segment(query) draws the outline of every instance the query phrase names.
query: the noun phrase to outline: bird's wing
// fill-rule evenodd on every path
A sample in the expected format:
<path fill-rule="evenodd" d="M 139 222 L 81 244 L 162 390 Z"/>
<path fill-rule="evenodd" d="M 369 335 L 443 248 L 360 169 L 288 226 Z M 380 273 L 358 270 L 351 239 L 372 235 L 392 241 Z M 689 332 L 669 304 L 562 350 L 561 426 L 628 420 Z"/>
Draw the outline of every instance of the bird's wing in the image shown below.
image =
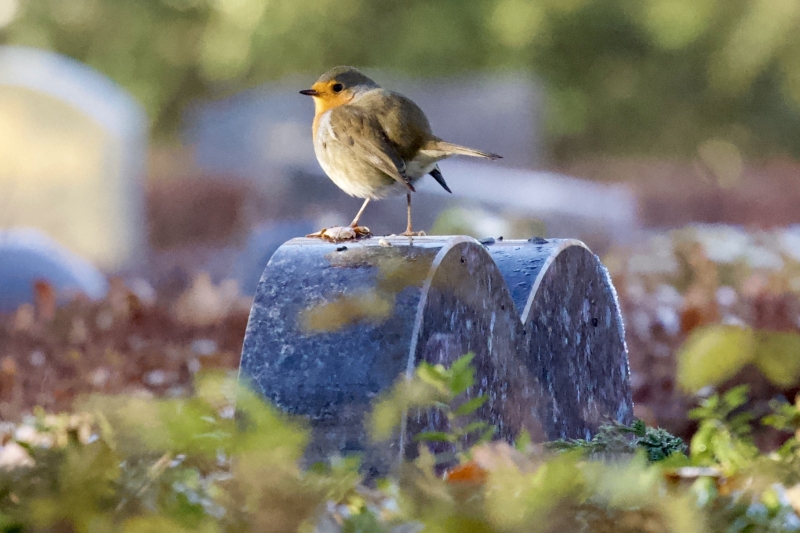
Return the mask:
<path fill-rule="evenodd" d="M 366 161 L 376 168 L 408 187 L 413 192 L 414 188 L 405 174 L 406 168 L 405 163 L 387 137 L 379 121 L 364 110 L 358 107 L 346 105 L 333 108 L 330 113 L 330 126 L 335 137 L 341 145 L 350 149 L 356 157 Z"/>
<path fill-rule="evenodd" d="M 429 122 L 422 110 L 411 100 L 401 94 L 380 89 L 380 90 L 372 91 L 354 104 L 371 108 L 390 142 L 394 145 L 402 158 L 407 161 L 414 159 L 425 142 L 435 138 L 432 133 Z"/>

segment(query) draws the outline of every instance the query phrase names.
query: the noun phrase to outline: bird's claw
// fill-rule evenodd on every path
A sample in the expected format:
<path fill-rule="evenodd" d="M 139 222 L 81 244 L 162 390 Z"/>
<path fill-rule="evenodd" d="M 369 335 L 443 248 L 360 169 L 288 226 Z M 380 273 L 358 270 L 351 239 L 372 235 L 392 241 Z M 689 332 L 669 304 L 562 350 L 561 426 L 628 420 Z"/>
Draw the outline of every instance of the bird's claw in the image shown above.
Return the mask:
<path fill-rule="evenodd" d="M 426 236 L 426 234 L 424 231 L 412 232 L 407 231 L 403 233 L 402 232 L 401 236 L 412 237 L 419 237 Z"/>
<path fill-rule="evenodd" d="M 326 228 L 314 233 L 306 235 L 307 238 L 318 238 L 335 243 L 366 238 L 372 236 L 372 234 L 368 227 L 360 226 L 334 226 L 336 227 Z"/>

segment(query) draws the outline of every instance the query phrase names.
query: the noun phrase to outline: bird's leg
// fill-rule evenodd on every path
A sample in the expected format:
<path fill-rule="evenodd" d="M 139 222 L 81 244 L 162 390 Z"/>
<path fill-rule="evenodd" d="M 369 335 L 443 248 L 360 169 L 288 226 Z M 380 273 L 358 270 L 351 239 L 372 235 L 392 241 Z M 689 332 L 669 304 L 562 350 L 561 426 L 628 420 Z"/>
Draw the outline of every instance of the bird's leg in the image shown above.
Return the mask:
<path fill-rule="evenodd" d="M 422 231 L 418 232 L 413 232 L 412 225 L 411 202 L 411 194 L 407 192 L 407 226 L 406 231 L 401 235 L 406 236 L 423 236 L 426 234 Z"/>
<path fill-rule="evenodd" d="M 370 200 L 370 198 L 366 198 L 364 202 L 351 223 L 350 226 L 354 228 L 358 226 L 358 222 Z"/>
<path fill-rule="evenodd" d="M 411 199 L 411 194 L 407 192 L 407 226 L 406 231 L 404 235 L 413 235 L 412 226 L 412 222 Z"/>
<path fill-rule="evenodd" d="M 354 219 L 349 226 L 345 227 L 338 226 L 330 228 L 325 228 L 319 231 L 305 236 L 311 238 L 319 238 L 336 243 L 351 240 L 355 240 L 371 236 L 371 232 L 368 227 L 358 226 L 358 222 L 370 200 L 368 197 L 359 210 Z"/>

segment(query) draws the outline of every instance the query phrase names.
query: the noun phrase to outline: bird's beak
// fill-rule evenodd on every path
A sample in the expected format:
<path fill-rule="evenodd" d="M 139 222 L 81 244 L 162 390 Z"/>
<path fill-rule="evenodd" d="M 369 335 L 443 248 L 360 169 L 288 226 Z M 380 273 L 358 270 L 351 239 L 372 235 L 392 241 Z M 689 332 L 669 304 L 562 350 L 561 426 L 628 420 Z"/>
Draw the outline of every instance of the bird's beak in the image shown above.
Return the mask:
<path fill-rule="evenodd" d="M 302 90 L 298 92 L 301 94 L 311 96 L 318 96 L 319 94 L 318 90 L 312 89 L 305 89 L 307 90 Z"/>

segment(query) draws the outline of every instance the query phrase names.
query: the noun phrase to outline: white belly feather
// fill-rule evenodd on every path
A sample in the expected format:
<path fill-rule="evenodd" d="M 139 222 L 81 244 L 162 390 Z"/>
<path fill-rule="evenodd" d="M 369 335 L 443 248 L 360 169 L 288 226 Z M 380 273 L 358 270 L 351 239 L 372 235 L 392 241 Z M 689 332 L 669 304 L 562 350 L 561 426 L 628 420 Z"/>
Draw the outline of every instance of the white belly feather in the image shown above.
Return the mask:
<path fill-rule="evenodd" d="M 407 187 L 365 161 L 354 158 L 350 149 L 342 144 L 330 124 L 330 110 L 320 116 L 317 133 L 314 141 L 315 153 L 322 169 L 337 186 L 350 196 L 377 199 L 408 193 Z M 431 172 L 439 161 L 451 155 L 441 151 L 421 150 L 414 159 L 406 162 L 405 174 L 414 182 Z"/>
<path fill-rule="evenodd" d="M 406 162 L 406 175 L 415 180 L 420 178 L 431 172 L 437 166 L 437 162 L 449 156 L 442 152 L 434 152 L 426 150 L 420 150 L 414 159 Z"/>

